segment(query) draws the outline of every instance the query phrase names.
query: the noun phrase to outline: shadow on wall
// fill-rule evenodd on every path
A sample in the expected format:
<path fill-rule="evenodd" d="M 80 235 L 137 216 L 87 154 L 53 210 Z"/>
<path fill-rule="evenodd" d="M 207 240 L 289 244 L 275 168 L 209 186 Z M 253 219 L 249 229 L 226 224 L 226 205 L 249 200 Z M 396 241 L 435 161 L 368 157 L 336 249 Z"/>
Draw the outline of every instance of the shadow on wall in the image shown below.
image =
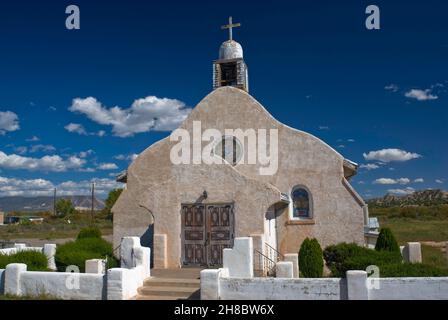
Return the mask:
<path fill-rule="evenodd" d="M 145 232 L 140 238 L 141 246 L 145 247 L 149 247 L 151 249 L 150 254 L 150 265 L 152 269 L 154 265 L 153 260 L 153 252 L 154 232 L 154 224 L 150 224 Z"/>

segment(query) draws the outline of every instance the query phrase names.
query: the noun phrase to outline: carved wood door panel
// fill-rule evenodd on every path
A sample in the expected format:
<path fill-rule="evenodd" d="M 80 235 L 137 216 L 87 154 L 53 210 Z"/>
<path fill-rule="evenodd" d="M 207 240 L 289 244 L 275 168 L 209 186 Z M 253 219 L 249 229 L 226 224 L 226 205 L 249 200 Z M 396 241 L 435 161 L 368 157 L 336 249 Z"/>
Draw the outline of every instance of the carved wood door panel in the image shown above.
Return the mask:
<path fill-rule="evenodd" d="M 234 219 L 233 204 L 211 204 L 207 205 L 197 204 L 183 204 L 181 217 L 182 221 L 182 259 L 183 265 L 197 265 L 222 266 L 222 250 L 225 248 L 233 247 L 234 229 Z"/>
<path fill-rule="evenodd" d="M 182 212 L 183 242 L 183 246 L 182 250 L 183 254 L 183 265 L 202 265 L 206 263 L 205 236 L 206 236 L 205 229 L 206 222 L 205 211 L 205 205 L 182 205 Z"/>
<path fill-rule="evenodd" d="M 207 261 L 209 266 L 221 266 L 223 262 L 222 257 L 224 247 L 225 248 L 233 247 L 233 205 L 227 204 L 223 205 L 207 205 L 207 222 L 208 232 L 207 237 L 208 241 L 207 250 Z"/>

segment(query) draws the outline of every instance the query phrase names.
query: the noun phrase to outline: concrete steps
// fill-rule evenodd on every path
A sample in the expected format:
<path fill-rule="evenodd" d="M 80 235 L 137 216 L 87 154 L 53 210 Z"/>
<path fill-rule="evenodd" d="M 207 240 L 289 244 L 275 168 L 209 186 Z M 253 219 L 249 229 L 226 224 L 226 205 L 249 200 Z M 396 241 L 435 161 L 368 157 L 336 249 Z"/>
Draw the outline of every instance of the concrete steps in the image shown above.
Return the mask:
<path fill-rule="evenodd" d="M 190 299 L 200 299 L 200 295 L 199 291 L 200 285 L 200 279 L 165 278 L 152 277 L 144 281 L 144 285 L 138 289 L 138 296 L 134 298 L 137 300 L 167 300 Z"/>

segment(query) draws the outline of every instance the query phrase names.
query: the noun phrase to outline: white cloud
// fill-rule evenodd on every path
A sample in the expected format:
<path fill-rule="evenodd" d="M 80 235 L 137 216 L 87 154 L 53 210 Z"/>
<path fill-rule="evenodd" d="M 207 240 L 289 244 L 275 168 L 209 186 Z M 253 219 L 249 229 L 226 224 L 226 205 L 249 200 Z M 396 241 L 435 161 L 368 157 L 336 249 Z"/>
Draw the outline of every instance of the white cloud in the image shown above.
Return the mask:
<path fill-rule="evenodd" d="M 370 171 L 371 170 L 378 169 L 380 166 L 376 164 L 370 163 L 368 164 L 362 164 L 361 163 L 360 168 L 363 168 Z"/>
<path fill-rule="evenodd" d="M 389 193 L 397 195 L 406 195 L 411 194 L 416 190 L 411 187 L 407 187 L 404 189 L 389 189 L 388 192 Z"/>
<path fill-rule="evenodd" d="M 100 130 L 97 132 L 87 132 L 83 125 L 75 123 L 70 123 L 64 127 L 66 130 L 72 133 L 76 133 L 80 135 L 85 135 L 103 137 L 107 134 L 106 133 L 104 130 Z"/>
<path fill-rule="evenodd" d="M 163 98 L 159 98 L 155 96 L 149 96 L 145 98 L 135 100 L 131 106 L 127 109 L 117 106 L 110 108 L 104 107 L 95 97 L 89 97 L 84 99 L 80 98 L 74 99 L 69 110 L 73 112 L 78 112 L 84 114 L 90 119 L 95 122 L 102 125 L 111 125 L 114 135 L 121 137 L 130 137 L 137 133 L 153 131 L 169 131 L 178 127 L 181 122 L 185 119 L 191 110 L 181 101 L 175 99 Z"/>
<path fill-rule="evenodd" d="M 392 84 L 385 86 L 385 88 L 383 89 L 388 90 L 393 92 L 397 92 L 399 89 L 399 88 L 396 84 Z"/>
<path fill-rule="evenodd" d="M 76 133 L 80 135 L 87 135 L 87 133 L 83 125 L 74 123 L 67 124 L 64 128 L 68 131 L 72 133 Z"/>
<path fill-rule="evenodd" d="M 322 130 L 327 130 L 331 129 L 327 126 L 321 126 L 323 125 L 317 127 L 319 128 L 317 129 Z"/>
<path fill-rule="evenodd" d="M 66 159 L 64 159 L 58 155 L 46 156 L 40 158 L 26 157 L 14 154 L 8 155 L 1 151 L 0 152 L 0 168 L 6 169 L 17 170 L 42 171 L 61 172 L 66 171 L 69 169 L 79 169 L 85 164 L 85 160 L 79 158 L 75 156 L 72 156 Z"/>
<path fill-rule="evenodd" d="M 355 139 L 347 139 L 348 142 L 353 142 L 351 143 L 355 142 Z"/>
<path fill-rule="evenodd" d="M 114 170 L 118 169 L 118 166 L 116 164 L 112 163 L 101 163 L 98 167 L 99 170 Z"/>
<path fill-rule="evenodd" d="M 28 142 L 35 142 L 40 141 L 40 137 L 39 139 L 37 136 L 33 136 L 30 138 L 25 140 Z"/>
<path fill-rule="evenodd" d="M 418 178 L 414 180 L 414 183 L 423 183 L 424 181 L 424 179 L 422 178 Z"/>
<path fill-rule="evenodd" d="M 439 184 L 443 184 L 445 182 L 441 179 L 436 179 L 435 182 Z"/>
<path fill-rule="evenodd" d="M 384 149 L 375 151 L 371 151 L 363 154 L 365 160 L 372 161 L 374 160 L 384 162 L 391 162 L 395 161 L 400 162 L 406 161 L 422 157 L 420 154 L 408 152 L 400 149 L 389 148 L 391 149 Z"/>
<path fill-rule="evenodd" d="M 131 162 L 135 160 L 138 156 L 138 154 L 132 154 L 128 155 L 120 154 L 113 157 L 116 159 L 121 161 L 128 160 L 126 161 L 131 161 Z"/>
<path fill-rule="evenodd" d="M 99 130 L 96 134 L 97 136 L 102 137 L 106 135 L 106 132 L 103 130 Z"/>
<path fill-rule="evenodd" d="M 92 149 L 90 149 L 85 151 L 79 152 L 78 156 L 81 158 L 85 158 L 95 153 Z"/>
<path fill-rule="evenodd" d="M 27 153 L 28 152 L 28 148 L 25 146 L 18 146 L 20 147 L 16 147 L 15 146 L 14 151 L 22 155 Z"/>
<path fill-rule="evenodd" d="M 100 179 L 96 178 L 89 180 L 85 180 L 77 182 L 71 181 L 66 181 L 59 184 L 54 184 L 46 179 L 22 179 L 0 177 L 0 197 L 11 196 L 52 196 L 55 187 L 58 195 L 90 195 L 91 191 L 91 184 L 95 182 L 95 194 L 98 196 L 105 196 L 110 190 L 123 187 L 123 185 L 112 179 Z"/>
<path fill-rule="evenodd" d="M 434 94 L 432 94 L 431 89 L 427 89 L 423 90 L 419 89 L 411 89 L 411 90 L 405 93 L 405 97 L 415 99 L 419 101 L 435 100 L 438 99 L 438 96 Z"/>
<path fill-rule="evenodd" d="M 0 176 L 0 196 L 31 196 L 48 195 L 50 190 L 54 188 L 53 184 L 50 181 L 42 179 L 34 179 L 24 180 L 12 178 L 6 178 Z"/>
<path fill-rule="evenodd" d="M 400 178 L 396 179 L 388 178 L 380 178 L 378 179 L 377 179 L 372 183 L 376 184 L 389 185 L 396 184 L 400 184 L 404 185 L 410 183 L 411 180 L 407 178 Z"/>
<path fill-rule="evenodd" d="M 39 145 L 34 145 L 29 148 L 29 152 L 33 153 L 38 152 L 52 152 L 56 151 L 56 148 L 54 146 L 50 145 L 49 145 L 37 144 Z"/>
<path fill-rule="evenodd" d="M 20 129 L 18 116 L 14 112 L 8 111 L 4 111 L 6 112 L 0 112 L 0 135 L 4 135 L 6 132 L 10 132 L 15 131 Z"/>

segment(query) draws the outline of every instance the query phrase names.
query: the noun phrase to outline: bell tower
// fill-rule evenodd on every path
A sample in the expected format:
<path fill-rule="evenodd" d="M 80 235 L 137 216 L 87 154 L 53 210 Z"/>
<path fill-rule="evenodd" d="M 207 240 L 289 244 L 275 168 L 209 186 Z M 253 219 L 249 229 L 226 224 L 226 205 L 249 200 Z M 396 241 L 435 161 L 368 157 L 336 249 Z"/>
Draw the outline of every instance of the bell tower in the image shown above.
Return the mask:
<path fill-rule="evenodd" d="M 249 91 L 248 76 L 248 69 L 243 58 L 243 50 L 241 45 L 237 42 L 233 40 L 233 28 L 242 26 L 240 23 L 233 24 L 232 17 L 229 17 L 229 24 L 222 26 L 221 29 L 229 29 L 229 40 L 223 42 L 219 50 L 219 59 L 213 62 L 213 89 L 224 86 L 232 86 L 248 92 Z"/>

